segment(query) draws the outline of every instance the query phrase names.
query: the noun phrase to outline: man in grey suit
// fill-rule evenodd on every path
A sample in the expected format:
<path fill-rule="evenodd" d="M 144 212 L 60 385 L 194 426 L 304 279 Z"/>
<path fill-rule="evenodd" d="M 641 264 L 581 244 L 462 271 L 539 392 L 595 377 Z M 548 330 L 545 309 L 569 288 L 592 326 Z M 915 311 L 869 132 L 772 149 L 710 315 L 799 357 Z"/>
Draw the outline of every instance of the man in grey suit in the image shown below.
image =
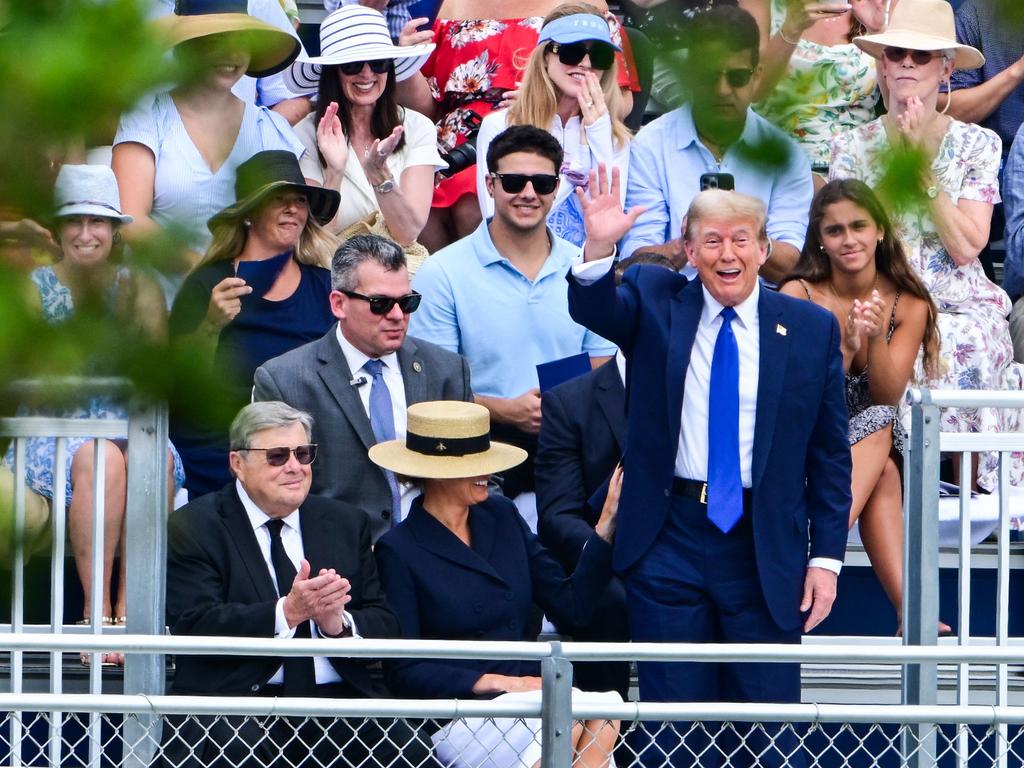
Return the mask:
<path fill-rule="evenodd" d="M 379 441 L 405 438 L 407 405 L 426 400 L 473 400 L 468 365 L 462 357 L 430 343 L 406 336 L 409 315 L 419 307 L 420 296 L 411 290 L 405 255 L 396 243 L 375 235 L 353 236 L 339 247 L 332 261 L 331 307 L 339 323 L 322 338 L 268 361 L 255 371 L 254 401 L 279 400 L 314 416 L 312 439 L 319 446 L 311 493 L 342 500 L 365 510 L 370 516 L 373 541 L 399 520 L 415 492 L 396 481 L 394 475 L 369 462 L 368 449 Z"/>

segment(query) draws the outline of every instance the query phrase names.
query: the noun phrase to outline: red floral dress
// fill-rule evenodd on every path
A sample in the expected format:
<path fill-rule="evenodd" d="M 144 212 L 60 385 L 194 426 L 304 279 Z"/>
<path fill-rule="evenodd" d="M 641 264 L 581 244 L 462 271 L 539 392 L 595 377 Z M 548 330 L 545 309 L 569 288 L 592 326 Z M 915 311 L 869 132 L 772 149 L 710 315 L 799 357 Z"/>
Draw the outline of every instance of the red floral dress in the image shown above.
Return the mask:
<path fill-rule="evenodd" d="M 437 124 L 439 150 L 444 154 L 463 142 L 479 120 L 496 109 L 503 92 L 514 89 L 521 80 L 528 58 L 536 46 L 543 18 L 535 16 L 522 19 L 436 19 L 434 26 L 435 50 L 422 69 L 436 99 L 442 106 L 442 116 Z M 432 206 L 449 208 L 463 195 L 476 193 L 475 168 L 471 166 L 441 183 L 435 190 Z M 639 91 L 639 84 L 626 56 L 619 54 L 619 85 Z M 628 41 L 624 41 L 618 23 L 612 26 L 612 39 L 628 52 Z"/>

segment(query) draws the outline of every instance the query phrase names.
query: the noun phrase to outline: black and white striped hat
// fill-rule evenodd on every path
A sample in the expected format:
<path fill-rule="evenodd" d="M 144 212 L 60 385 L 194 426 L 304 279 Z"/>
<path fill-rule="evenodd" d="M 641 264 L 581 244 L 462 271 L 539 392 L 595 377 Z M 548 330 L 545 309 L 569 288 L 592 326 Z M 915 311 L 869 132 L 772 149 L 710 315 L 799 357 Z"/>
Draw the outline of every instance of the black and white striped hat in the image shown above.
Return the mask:
<path fill-rule="evenodd" d="M 323 66 L 370 60 L 395 59 L 396 80 L 402 81 L 417 73 L 436 46 L 432 43 L 409 46 L 396 46 L 391 39 L 385 18 L 379 11 L 360 5 L 343 6 L 326 17 L 320 28 L 321 55 L 317 57 L 300 57 L 283 74 L 287 86 L 296 93 L 306 93 L 317 88 Z"/>

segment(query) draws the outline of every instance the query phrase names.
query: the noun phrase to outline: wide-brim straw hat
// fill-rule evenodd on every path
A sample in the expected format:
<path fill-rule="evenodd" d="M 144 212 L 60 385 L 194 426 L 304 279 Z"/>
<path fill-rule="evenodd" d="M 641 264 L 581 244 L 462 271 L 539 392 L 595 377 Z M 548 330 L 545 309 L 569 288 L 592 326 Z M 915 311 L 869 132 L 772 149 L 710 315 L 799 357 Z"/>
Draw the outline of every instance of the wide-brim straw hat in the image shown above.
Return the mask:
<path fill-rule="evenodd" d="M 957 41 L 953 8 L 947 0 L 900 0 L 892 12 L 889 25 L 884 32 L 856 37 L 853 41 L 860 49 L 877 59 L 882 59 L 884 48 L 889 47 L 928 51 L 950 51 L 954 56 L 953 60 L 955 69 L 975 69 L 985 64 L 985 58 L 981 52 L 972 46 L 962 44 Z"/>
<path fill-rule="evenodd" d="M 340 192 L 307 184 L 295 155 L 286 150 L 265 150 L 254 155 L 237 167 L 235 184 L 236 202 L 215 214 L 208 222 L 208 228 L 212 229 L 221 221 L 243 217 L 252 212 L 275 190 L 285 188 L 296 189 L 304 193 L 307 199 L 310 215 L 321 224 L 326 224 L 334 218 L 340 203 Z"/>
<path fill-rule="evenodd" d="M 378 443 L 369 449 L 369 458 L 377 465 L 406 477 L 432 479 L 451 479 L 476 477 L 506 470 L 525 461 L 528 455 L 524 449 L 490 440 L 489 413 L 485 407 L 474 403 L 459 401 L 434 401 L 417 403 L 408 407 L 407 435 L 405 440 L 395 440 Z"/>
<path fill-rule="evenodd" d="M 220 34 L 231 34 L 244 41 L 250 55 L 250 63 L 246 74 L 255 77 L 264 77 L 282 71 L 297 58 L 302 49 L 300 41 L 293 35 L 247 14 L 245 2 L 235 2 L 224 0 L 178 0 L 174 14 L 161 17 L 153 22 L 158 34 L 172 47 L 190 40 Z"/>
<path fill-rule="evenodd" d="M 122 212 L 118 187 L 115 175 L 109 166 L 101 165 L 62 165 L 56 180 L 54 193 L 55 203 L 55 218 L 83 215 L 103 217 L 118 221 L 121 225 L 133 223 L 133 217 Z"/>
<path fill-rule="evenodd" d="M 360 5 L 341 6 L 326 17 L 320 26 L 320 57 L 301 57 L 284 72 L 284 82 L 293 92 L 302 93 L 317 89 L 324 66 L 355 62 L 388 59 L 394 60 L 396 81 L 406 80 L 420 70 L 435 47 L 432 42 L 410 46 L 396 46 L 391 38 L 385 17 L 379 11 Z"/>

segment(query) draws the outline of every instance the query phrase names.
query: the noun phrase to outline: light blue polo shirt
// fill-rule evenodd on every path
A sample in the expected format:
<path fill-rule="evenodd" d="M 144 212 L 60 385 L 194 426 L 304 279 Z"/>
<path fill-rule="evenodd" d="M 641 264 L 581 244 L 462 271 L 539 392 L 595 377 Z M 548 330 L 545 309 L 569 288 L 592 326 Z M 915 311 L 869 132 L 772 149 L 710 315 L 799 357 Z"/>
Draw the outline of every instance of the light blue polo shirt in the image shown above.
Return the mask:
<path fill-rule="evenodd" d="M 580 248 L 548 232 L 553 248 L 533 283 L 496 250 L 485 220 L 473 233 L 430 256 L 417 272 L 412 287 L 424 296 L 418 310 L 410 316 L 409 334 L 463 355 L 470 367 L 473 392 L 492 397 L 512 398 L 538 386 L 536 365 L 584 352 L 594 356 L 611 356 L 617 347 L 571 320 L 568 309 L 566 276 Z"/>

